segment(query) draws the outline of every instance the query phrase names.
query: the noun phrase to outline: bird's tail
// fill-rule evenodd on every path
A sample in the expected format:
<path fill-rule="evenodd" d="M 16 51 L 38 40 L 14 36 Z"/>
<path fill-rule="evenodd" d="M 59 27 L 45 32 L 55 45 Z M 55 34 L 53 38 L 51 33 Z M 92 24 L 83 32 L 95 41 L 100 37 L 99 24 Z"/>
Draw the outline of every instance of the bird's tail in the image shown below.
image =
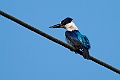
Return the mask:
<path fill-rule="evenodd" d="M 89 60 L 89 56 L 90 57 L 88 49 L 84 48 L 83 51 L 83 56 L 84 58 Z"/>

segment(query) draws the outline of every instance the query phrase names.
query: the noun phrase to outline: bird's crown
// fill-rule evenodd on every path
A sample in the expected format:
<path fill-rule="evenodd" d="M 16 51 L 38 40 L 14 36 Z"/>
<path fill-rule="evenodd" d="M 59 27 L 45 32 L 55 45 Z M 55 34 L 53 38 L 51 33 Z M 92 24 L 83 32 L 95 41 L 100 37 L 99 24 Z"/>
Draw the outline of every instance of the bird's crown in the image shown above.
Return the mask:
<path fill-rule="evenodd" d="M 67 25 L 65 24 L 71 23 L 71 22 L 73 19 L 69 17 L 66 18 L 60 22 L 62 25 Z"/>

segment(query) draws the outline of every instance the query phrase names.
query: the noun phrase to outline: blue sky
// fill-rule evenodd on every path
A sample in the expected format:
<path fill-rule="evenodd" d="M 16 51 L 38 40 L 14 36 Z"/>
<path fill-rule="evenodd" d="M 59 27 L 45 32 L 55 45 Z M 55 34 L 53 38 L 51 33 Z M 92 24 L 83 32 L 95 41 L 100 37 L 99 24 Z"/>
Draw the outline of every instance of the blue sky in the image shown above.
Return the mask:
<path fill-rule="evenodd" d="M 94 62 L 85 60 L 82 56 L 78 55 L 63 47 L 33 32 L 10 20 L 1 16 L 0 17 L 0 28 L 1 26 L 0 33 L 0 80 L 89 80 L 87 79 L 94 80 L 120 80 L 120 75 L 119 75 L 114 72 L 95 63 Z M 73 18 L 75 23 L 78 27 L 81 33 L 86 35 L 89 39 L 92 47 L 90 50 L 90 54 L 96 58 L 101 60 L 119 69 L 120 69 L 120 63 L 119 65 L 120 57 L 120 50 L 119 52 L 120 44 L 120 8 L 120 1 L 118 0 L 73 0 L 69 1 L 63 0 L 24 0 L 26 1 L 18 0 L 1 0 L 0 3 L 0 9 L 29 24 L 43 31 L 64 42 L 65 42 L 64 29 L 50 29 L 49 26 L 59 23 L 62 20 L 67 17 L 69 17 Z"/>

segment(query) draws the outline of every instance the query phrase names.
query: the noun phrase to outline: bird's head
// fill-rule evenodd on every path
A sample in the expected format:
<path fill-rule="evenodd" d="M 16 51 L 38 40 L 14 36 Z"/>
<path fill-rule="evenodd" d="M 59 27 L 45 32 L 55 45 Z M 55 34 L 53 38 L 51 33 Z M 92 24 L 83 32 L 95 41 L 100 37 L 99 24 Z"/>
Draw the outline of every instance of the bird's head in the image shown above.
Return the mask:
<path fill-rule="evenodd" d="M 48 27 L 51 28 L 64 28 L 69 31 L 75 30 L 79 30 L 78 29 L 74 23 L 72 18 L 68 17 L 66 18 L 60 22 L 60 23 L 53 26 Z"/>

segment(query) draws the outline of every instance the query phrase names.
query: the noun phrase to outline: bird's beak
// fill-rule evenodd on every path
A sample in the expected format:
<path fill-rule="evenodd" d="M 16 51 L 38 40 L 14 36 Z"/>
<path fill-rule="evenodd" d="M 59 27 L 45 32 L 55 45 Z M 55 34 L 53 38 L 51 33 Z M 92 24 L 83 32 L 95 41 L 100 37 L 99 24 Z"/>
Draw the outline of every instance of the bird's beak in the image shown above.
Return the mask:
<path fill-rule="evenodd" d="M 55 25 L 48 27 L 50 28 L 62 28 L 62 25 L 61 24 L 57 24 Z"/>

